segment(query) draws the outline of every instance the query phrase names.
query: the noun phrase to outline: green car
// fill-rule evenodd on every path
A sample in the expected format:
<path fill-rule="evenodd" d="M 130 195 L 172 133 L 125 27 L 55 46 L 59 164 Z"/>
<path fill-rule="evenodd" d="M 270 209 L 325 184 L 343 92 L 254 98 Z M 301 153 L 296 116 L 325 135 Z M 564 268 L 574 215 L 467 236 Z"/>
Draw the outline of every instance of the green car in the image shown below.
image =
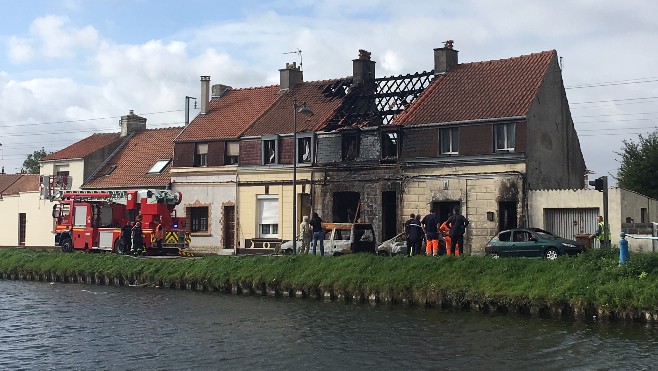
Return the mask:
<path fill-rule="evenodd" d="M 556 236 L 544 230 L 536 228 L 521 228 L 502 231 L 488 242 L 485 248 L 485 253 L 493 258 L 506 257 L 543 257 L 552 260 L 556 259 L 559 255 L 575 255 L 583 252 L 585 248 L 583 245 L 575 241 Z"/>

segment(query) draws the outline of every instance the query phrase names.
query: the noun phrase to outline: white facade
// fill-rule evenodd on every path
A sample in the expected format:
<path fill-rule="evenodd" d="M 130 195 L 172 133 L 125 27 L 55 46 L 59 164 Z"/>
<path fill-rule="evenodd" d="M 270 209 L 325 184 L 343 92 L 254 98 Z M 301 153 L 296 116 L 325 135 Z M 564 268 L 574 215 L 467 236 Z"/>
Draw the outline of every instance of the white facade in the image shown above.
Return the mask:
<path fill-rule="evenodd" d="M 0 240 L 0 245 L 5 246 L 19 246 L 20 214 L 24 214 L 25 220 L 25 246 L 54 246 L 52 207 L 52 203 L 47 200 L 40 200 L 39 196 L 39 192 L 22 192 L 16 195 L 4 195 L 0 201 L 0 212 L 3 217 L 3 224 L 6 232 Z"/>

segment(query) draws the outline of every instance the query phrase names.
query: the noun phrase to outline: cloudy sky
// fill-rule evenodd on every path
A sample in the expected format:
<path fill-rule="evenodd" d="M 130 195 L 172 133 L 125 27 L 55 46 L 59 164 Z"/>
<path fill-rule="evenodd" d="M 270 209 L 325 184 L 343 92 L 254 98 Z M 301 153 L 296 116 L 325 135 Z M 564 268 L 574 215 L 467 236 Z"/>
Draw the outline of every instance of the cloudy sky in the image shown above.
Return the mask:
<path fill-rule="evenodd" d="M 185 96 L 199 97 L 199 75 L 210 75 L 212 84 L 223 83 L 237 88 L 278 84 L 278 71 L 287 62 L 302 61 L 306 81 L 349 76 L 359 48 L 369 50 L 377 63 L 377 76 L 404 74 L 433 69 L 433 48 L 441 47 L 444 40 L 454 39 L 461 63 L 498 59 L 554 49 L 562 59 L 563 75 L 572 112 L 587 165 L 597 175 L 616 175 L 622 139 L 637 140 L 639 134 L 651 133 L 658 125 L 658 21 L 658 1 L 577 0 L 569 1 L 542 0 L 448 1 L 327 0 L 241 1 L 208 0 L 33 0 L 4 4 L 0 36 L 0 163 L 8 173 L 18 172 L 27 155 L 40 148 L 53 152 L 96 132 L 117 132 L 119 118 L 130 110 L 147 118 L 149 128 L 183 124 Z"/>

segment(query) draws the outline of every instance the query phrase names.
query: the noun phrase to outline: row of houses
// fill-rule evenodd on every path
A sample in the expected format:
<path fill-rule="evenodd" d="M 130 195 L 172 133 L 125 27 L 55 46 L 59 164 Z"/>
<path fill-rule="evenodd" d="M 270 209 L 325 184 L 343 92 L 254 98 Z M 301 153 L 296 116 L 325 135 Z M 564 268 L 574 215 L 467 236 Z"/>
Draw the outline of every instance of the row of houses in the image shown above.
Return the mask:
<path fill-rule="evenodd" d="M 25 175 L 30 186 L 7 194 L 0 205 L 4 215 L 19 215 L 16 226 L 18 240 L 6 239 L 3 244 L 51 245 L 52 235 L 49 194 L 61 188 L 94 190 L 150 188 L 171 189 L 181 193 L 184 199 L 175 212 L 187 218 L 195 250 L 224 254 L 271 251 L 281 242 L 289 239 L 302 217 L 316 211 L 327 222 L 372 222 L 379 242 L 397 235 L 409 213 L 427 214 L 433 208 L 443 220 L 455 205 L 472 221 L 466 236 L 466 251 L 481 254 L 487 241 L 501 229 L 533 225 L 567 233 L 577 230 L 591 232 L 602 205 L 596 191 L 586 189 L 586 167 L 571 116 L 556 52 L 552 50 L 506 59 L 461 64 L 451 41 L 441 47 L 433 50 L 433 70 L 405 75 L 378 77 L 370 52 L 362 50 L 352 62 L 353 76 L 321 81 L 305 81 L 301 67 L 292 62 L 280 70 L 280 85 L 236 89 L 224 84 L 211 85 L 210 76 L 201 76 L 200 114 L 184 127 L 149 129 L 144 118 L 133 113 L 121 117 L 121 132 L 95 134 L 42 159 L 40 178 Z M 656 201 L 637 194 L 633 209 L 626 211 L 621 203 L 618 215 L 649 223 L 658 212 Z M 588 193 L 593 197 L 568 197 L 557 191 Z M 613 234 L 619 224 L 611 222 Z"/>

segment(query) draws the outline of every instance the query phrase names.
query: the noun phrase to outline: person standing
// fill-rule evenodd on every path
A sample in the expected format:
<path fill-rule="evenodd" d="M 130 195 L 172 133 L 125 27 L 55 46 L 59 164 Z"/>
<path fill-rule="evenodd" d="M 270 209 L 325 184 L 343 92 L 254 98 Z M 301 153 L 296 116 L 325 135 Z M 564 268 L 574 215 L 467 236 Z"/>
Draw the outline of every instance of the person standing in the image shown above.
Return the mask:
<path fill-rule="evenodd" d="M 446 222 L 450 227 L 449 236 L 451 240 L 451 245 L 450 249 L 454 252 L 455 255 L 459 256 L 463 255 L 463 238 L 466 227 L 470 224 L 467 218 L 460 214 L 460 210 L 458 206 L 453 209 L 453 215 L 450 216 Z"/>
<path fill-rule="evenodd" d="M 409 225 L 415 221 L 415 214 L 411 213 L 409 219 L 405 222 L 404 227 L 405 237 L 407 246 L 409 253 L 410 256 L 413 256 L 412 252 L 411 243 L 409 237 Z"/>
<path fill-rule="evenodd" d="M 299 236 L 298 238 L 301 242 L 301 246 L 298 253 L 304 253 L 308 254 L 310 249 L 310 245 L 313 233 L 312 227 L 309 223 L 309 218 L 305 215 L 302 222 L 299 227 Z"/>
<path fill-rule="evenodd" d="M 134 255 L 144 254 L 144 251 L 142 225 L 140 221 L 136 221 L 132 229 L 132 251 Z"/>
<path fill-rule="evenodd" d="M 122 249 L 119 253 L 123 254 L 127 254 L 131 252 L 131 237 L 132 227 L 130 223 L 131 222 L 126 221 L 126 224 L 122 227 L 121 232 L 122 245 Z"/>
<path fill-rule="evenodd" d="M 309 223 L 311 225 L 312 229 L 313 251 L 313 255 L 316 255 L 316 247 L 319 240 L 320 246 L 320 252 L 321 256 L 324 256 L 324 233 L 322 225 L 322 220 L 316 212 L 312 212 L 312 217 Z"/>
<path fill-rule="evenodd" d="M 438 229 L 438 219 L 433 208 L 431 208 L 430 213 L 425 216 L 421 222 L 423 230 L 427 240 L 426 249 L 426 254 L 429 256 L 437 256 L 438 252 L 439 245 L 438 240 L 439 240 Z"/>
<path fill-rule="evenodd" d="M 410 221 L 409 226 L 407 234 L 407 241 L 409 248 L 410 256 L 416 256 L 421 255 L 421 251 L 423 230 L 421 226 L 420 216 L 419 214 L 414 217 L 414 219 Z"/>
<path fill-rule="evenodd" d="M 439 232 L 440 232 L 443 238 L 446 249 L 446 254 L 451 256 L 453 252 L 452 247 L 452 240 L 449 235 L 450 230 L 451 226 L 448 222 L 448 220 L 447 220 L 441 224 L 439 228 Z M 459 256 L 459 251 L 455 251 L 455 255 Z"/>
<path fill-rule="evenodd" d="M 159 255 L 164 253 L 163 247 L 164 233 L 161 217 L 158 216 L 155 221 L 157 222 L 157 224 L 154 230 L 154 234 L 157 247 Z"/>
<path fill-rule="evenodd" d="M 604 231 L 605 227 L 604 219 L 600 214 L 597 218 L 597 227 L 596 231 L 592 236 L 591 234 L 590 238 L 599 240 L 599 248 L 606 246 L 605 242 L 610 240 L 610 238 L 609 231 Z"/>

